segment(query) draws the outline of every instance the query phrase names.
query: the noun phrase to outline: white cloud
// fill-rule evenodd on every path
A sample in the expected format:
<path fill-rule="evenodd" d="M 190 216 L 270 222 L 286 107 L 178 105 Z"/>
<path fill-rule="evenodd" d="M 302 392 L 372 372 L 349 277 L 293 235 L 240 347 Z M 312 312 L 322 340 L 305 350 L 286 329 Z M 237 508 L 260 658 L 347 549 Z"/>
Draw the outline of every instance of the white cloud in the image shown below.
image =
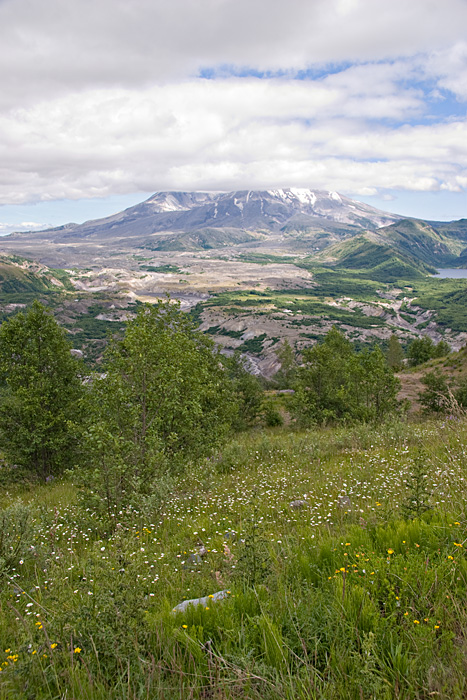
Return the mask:
<path fill-rule="evenodd" d="M 25 104 L 42 96 L 64 94 L 72 87 L 76 90 L 108 86 L 141 87 L 153 82 L 161 83 L 196 75 L 201 67 L 229 64 L 267 70 L 303 69 L 313 64 L 347 61 L 374 61 L 442 49 L 464 40 L 467 23 L 467 3 L 463 0 L 446 0 L 442 3 L 432 0 L 345 0 L 290 0 L 287 4 L 265 0 L 166 0 L 58 0 L 4 0 L 0 5 L 0 51 L 1 99 L 4 105 Z"/>
<path fill-rule="evenodd" d="M 435 79 L 440 87 L 450 91 L 461 101 L 467 101 L 467 41 L 459 41 L 447 49 L 431 53 L 428 58 L 425 70 L 427 75 Z"/>
<path fill-rule="evenodd" d="M 424 125 L 427 96 L 417 80 L 430 80 L 430 99 L 442 98 L 444 89 L 467 101 L 467 47 L 464 36 L 467 23 L 466 0 L 391 0 L 289 0 L 288 4 L 259 0 L 113 0 L 0 0 L 0 204 L 65 198 L 98 197 L 133 191 L 307 185 L 364 194 L 385 187 L 433 190 L 462 190 L 467 174 L 465 121 L 459 118 Z M 203 67 L 219 69 L 226 65 L 283 73 L 283 78 L 259 79 L 244 77 L 203 80 L 196 77 Z M 323 77 L 297 81 L 296 71 L 310 68 Z"/>
<path fill-rule="evenodd" d="M 34 222 L 26 221 L 22 221 L 14 224 L 8 223 L 4 223 L 0 222 L 0 235 L 5 235 L 17 231 L 37 231 L 42 230 L 48 228 L 49 224 L 43 223 Z"/>
<path fill-rule="evenodd" d="M 403 125 L 404 119 L 420 110 L 420 99 L 413 90 L 400 91 L 386 66 L 384 81 L 377 66 L 372 77 L 369 70 L 351 69 L 349 82 L 343 74 L 316 81 L 240 79 L 217 81 L 200 80 L 151 88 L 138 92 L 121 89 L 95 90 L 79 96 L 72 95 L 0 115 L 0 163 L 0 200 L 13 203 L 31 199 L 76 198 L 136 190 L 252 187 L 275 184 L 320 186 L 359 192 L 368 187 L 407 187 L 417 189 L 457 188 L 467 171 L 467 122 L 461 121 L 420 126 Z M 394 128 L 380 123 L 374 116 L 399 120 L 403 124 Z"/>

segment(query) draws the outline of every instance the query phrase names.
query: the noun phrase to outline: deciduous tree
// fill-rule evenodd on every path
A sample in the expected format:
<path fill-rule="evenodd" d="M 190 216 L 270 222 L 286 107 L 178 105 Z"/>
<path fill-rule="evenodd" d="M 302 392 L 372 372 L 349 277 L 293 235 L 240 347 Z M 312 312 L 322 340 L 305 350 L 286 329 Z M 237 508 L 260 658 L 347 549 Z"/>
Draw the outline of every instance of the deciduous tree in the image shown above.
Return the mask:
<path fill-rule="evenodd" d="M 3 323 L 0 328 L 0 446 L 8 460 L 29 470 L 36 475 L 45 478 L 73 465 L 75 459 L 81 420 L 81 400 L 83 392 L 79 362 L 70 353 L 70 345 L 65 332 L 43 305 L 36 301 L 27 313 L 20 313 Z"/>
<path fill-rule="evenodd" d="M 127 324 L 124 339 L 111 343 L 105 363 L 105 376 L 94 381 L 91 393 L 90 420 L 88 439 L 90 462 L 94 470 L 92 477 L 94 487 L 112 507 L 131 500 L 135 493 L 149 493 L 154 486 L 154 479 L 159 479 L 171 469 L 182 468 L 186 460 L 208 454 L 227 435 L 236 406 L 227 373 L 211 340 L 196 332 L 188 316 L 180 311 L 179 304 L 167 301 L 141 307 L 135 319 Z"/>

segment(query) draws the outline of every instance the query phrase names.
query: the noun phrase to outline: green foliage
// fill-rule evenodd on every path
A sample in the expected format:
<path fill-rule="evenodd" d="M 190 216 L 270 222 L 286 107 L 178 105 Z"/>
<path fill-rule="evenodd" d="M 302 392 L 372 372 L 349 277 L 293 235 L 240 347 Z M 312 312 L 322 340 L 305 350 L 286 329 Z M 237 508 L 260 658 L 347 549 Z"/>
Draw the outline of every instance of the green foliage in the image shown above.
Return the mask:
<path fill-rule="evenodd" d="M 443 413 L 450 409 L 450 389 L 446 378 L 437 368 L 433 371 L 427 373 L 422 377 L 421 382 L 425 385 L 426 389 L 419 394 L 419 400 L 426 412 Z"/>
<path fill-rule="evenodd" d="M 436 345 L 429 336 L 422 336 L 424 337 L 414 339 L 410 344 L 408 348 L 407 355 L 410 366 L 416 366 L 424 363 L 430 360 L 430 359 L 442 357 L 450 353 L 451 349 L 448 343 L 442 340 Z"/>
<path fill-rule="evenodd" d="M 107 353 L 104 377 L 94 379 L 90 393 L 87 439 L 91 489 L 102 501 L 108 514 L 131 502 L 139 494 L 147 497 L 155 487 L 155 478 L 161 478 L 169 469 L 180 468 L 187 460 L 205 455 L 221 442 L 229 430 L 235 407 L 227 375 L 211 342 L 205 337 L 195 333 L 188 317 L 180 311 L 179 305 L 168 302 L 141 306 L 135 319 L 127 325 L 124 338 L 113 342 Z"/>
<path fill-rule="evenodd" d="M 304 364 L 298 371 L 293 407 L 294 414 L 300 423 L 307 424 L 315 422 L 322 423 L 339 420 L 375 420 L 395 410 L 398 383 L 379 348 L 359 354 L 341 332 L 333 328 L 326 336 L 322 343 L 304 351 L 303 356 Z"/>
<path fill-rule="evenodd" d="M 281 345 L 277 353 L 277 357 L 281 364 L 279 371 L 274 375 L 274 379 L 280 388 L 291 388 L 294 383 L 296 376 L 298 367 L 294 350 L 286 338 Z"/>
<path fill-rule="evenodd" d="M 267 401 L 264 405 L 263 412 L 264 422 L 266 426 L 271 427 L 275 427 L 282 426 L 284 422 L 283 418 L 279 410 L 275 404 L 271 401 Z"/>
<path fill-rule="evenodd" d="M 413 460 L 413 465 L 407 476 L 406 485 L 406 494 L 401 507 L 402 512 L 405 517 L 410 519 L 417 518 L 431 508 L 429 503 L 432 493 L 428 486 L 428 468 L 427 470 L 428 455 L 420 449 Z"/>
<path fill-rule="evenodd" d="M 466 696 L 464 656 L 467 629 L 465 527 L 467 505 L 465 452 L 467 426 L 464 420 L 443 420 L 418 424 L 396 421 L 389 424 L 317 430 L 245 433 L 226 450 L 233 469 L 214 472 L 204 458 L 174 478 L 172 492 L 161 513 L 126 508 L 112 534 L 93 509 L 76 502 L 74 485 L 59 480 L 32 488 L 24 497 L 31 502 L 24 556 L 19 551 L 0 587 L 0 696 L 5 700 L 53 700 L 70 696 L 77 700 L 178 700 L 182 698 L 236 700 L 337 700 L 418 700 L 433 697 L 449 700 Z M 206 595 L 206 603 L 174 613 L 178 602 Z M 198 551 L 202 539 L 206 551 L 195 565 L 187 567 L 189 553 Z M 404 519 L 398 508 L 409 496 L 413 509 Z M 295 511 L 289 503 L 301 496 L 308 506 Z M 343 488 L 350 495 L 351 508 L 341 508 Z M 3 530 L 10 532 L 16 521 L 12 509 Z M 221 601 L 208 597 L 221 589 L 227 593 Z M 418 452 L 421 442 L 430 459 Z M 5 549 L 15 545 L 15 531 Z M 422 482 L 413 489 L 413 478 Z"/>
<path fill-rule="evenodd" d="M 182 251 L 207 250 L 232 246 L 257 240 L 254 235 L 242 230 L 236 229 L 218 228 L 207 228 L 185 233 L 163 234 L 156 237 L 147 239 L 141 247 L 151 250 L 158 251 Z"/>
<path fill-rule="evenodd" d="M 395 334 L 391 334 L 389 341 L 386 356 L 388 365 L 395 371 L 399 371 L 403 367 L 404 352 L 399 340 Z"/>
<path fill-rule="evenodd" d="M 459 384 L 459 385 L 454 393 L 455 400 L 456 400 L 459 406 L 463 408 L 467 408 L 467 378 L 464 378 Z"/>
<path fill-rule="evenodd" d="M 263 391 L 260 382 L 256 376 L 247 371 L 245 361 L 237 349 L 231 357 L 223 358 L 223 362 L 226 368 L 229 379 L 231 383 L 232 397 L 232 425 L 235 430 L 239 431 L 247 429 L 253 426 L 257 421 L 261 411 L 263 396 Z"/>
<path fill-rule="evenodd" d="M 267 335 L 264 333 L 244 341 L 242 345 L 236 349 L 242 352 L 248 352 L 252 354 L 260 354 L 263 349 L 263 342 L 267 339 Z"/>
<path fill-rule="evenodd" d="M 253 587 L 265 581 L 270 574 L 271 566 L 271 557 L 269 551 L 267 539 L 265 535 L 264 528 L 259 517 L 258 510 L 256 507 L 251 515 L 245 521 L 243 533 L 243 538 L 238 549 L 235 573 L 235 577 L 239 579 L 244 587 Z"/>
<path fill-rule="evenodd" d="M 32 531 L 32 513 L 31 508 L 25 505 L 20 501 L 18 501 L 0 511 L 0 581 L 3 574 L 7 575 L 18 566 L 21 558 L 26 556 L 28 548 L 31 543 L 30 539 Z"/>
<path fill-rule="evenodd" d="M 435 310 L 437 323 L 444 328 L 450 328 L 456 332 L 467 332 L 467 317 L 465 311 L 467 303 L 467 281 L 463 279 L 458 280 L 442 279 L 427 280 L 425 284 L 421 285 L 416 301 L 417 305 L 425 309 Z"/>
<path fill-rule="evenodd" d="M 80 364 L 70 353 L 70 345 L 63 330 L 39 302 L 34 302 L 27 314 L 20 313 L 2 324 L 0 331 L 0 381 L 1 391 L 0 414 L 0 446 L 8 460 L 28 469 L 32 474 L 45 478 L 73 465 L 76 453 L 82 415 L 80 404 L 83 394 L 83 389 L 80 377 Z"/>
<path fill-rule="evenodd" d="M 165 264 L 157 266 L 142 266 L 142 270 L 160 273 L 166 273 L 183 274 L 181 269 L 177 265 L 169 264 Z"/>

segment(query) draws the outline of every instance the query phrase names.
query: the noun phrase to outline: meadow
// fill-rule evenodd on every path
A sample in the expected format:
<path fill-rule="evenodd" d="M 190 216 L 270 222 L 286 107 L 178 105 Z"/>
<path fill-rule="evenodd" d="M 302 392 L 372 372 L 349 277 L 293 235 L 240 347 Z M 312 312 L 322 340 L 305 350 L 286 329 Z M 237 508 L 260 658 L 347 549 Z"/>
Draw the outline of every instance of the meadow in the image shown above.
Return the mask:
<path fill-rule="evenodd" d="M 397 418 L 377 427 L 365 425 L 300 431 L 288 428 L 256 429 L 238 436 L 212 457 L 188 464 L 166 487 L 165 496 L 152 509 L 127 506 L 105 524 L 82 495 L 76 472 L 46 483 L 30 483 L 16 469 L 0 468 L 2 488 L 0 499 L 0 700 L 40 700 L 66 698 L 77 700 L 201 699 L 328 700 L 462 698 L 466 696 L 467 609 L 466 594 L 467 421 L 462 415 L 415 423 Z M 173 610 L 183 601 L 207 596 L 202 605 Z"/>

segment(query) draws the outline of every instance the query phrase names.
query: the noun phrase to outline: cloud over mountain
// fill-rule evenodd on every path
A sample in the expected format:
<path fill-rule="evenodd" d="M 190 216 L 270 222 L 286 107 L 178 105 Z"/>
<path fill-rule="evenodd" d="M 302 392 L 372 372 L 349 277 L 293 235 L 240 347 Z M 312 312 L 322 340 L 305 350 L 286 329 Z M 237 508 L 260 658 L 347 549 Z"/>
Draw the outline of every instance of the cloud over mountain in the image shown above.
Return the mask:
<path fill-rule="evenodd" d="M 383 2 L 379 0 L 292 0 L 286 5 L 263 0 L 206 0 L 201 4 L 192 0 L 122 2 L 118 0 L 0 0 L 0 204 L 106 195 L 160 189 L 223 189 L 310 186 L 363 195 L 392 189 L 461 191 L 467 187 L 467 122 L 465 114 L 467 67 L 467 4 L 462 0 L 447 0 L 442 4 L 426 0 Z"/>

